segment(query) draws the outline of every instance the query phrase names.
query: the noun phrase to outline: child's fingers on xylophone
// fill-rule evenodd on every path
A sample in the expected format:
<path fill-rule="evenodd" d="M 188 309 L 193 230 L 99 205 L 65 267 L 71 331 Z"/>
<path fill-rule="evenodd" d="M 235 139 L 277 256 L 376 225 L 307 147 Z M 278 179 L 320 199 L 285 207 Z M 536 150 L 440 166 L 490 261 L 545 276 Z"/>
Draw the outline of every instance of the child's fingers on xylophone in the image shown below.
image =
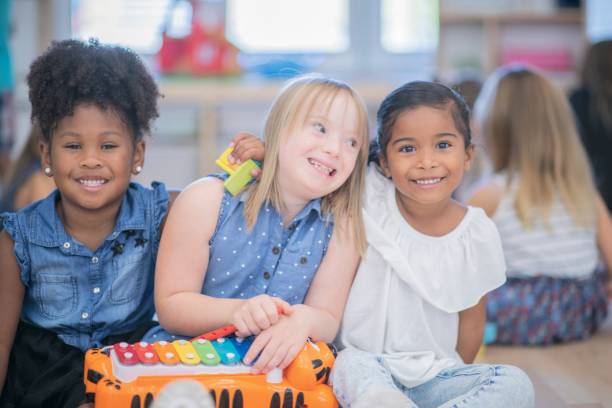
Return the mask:
<path fill-rule="evenodd" d="M 243 360 L 247 364 L 254 364 L 259 361 L 261 357 L 260 354 L 264 348 L 272 338 L 271 334 L 268 332 L 263 332 L 259 335 L 258 335 L 252 343 Z"/>
<path fill-rule="evenodd" d="M 282 340 L 277 344 L 273 341 L 268 342 L 268 343 L 261 354 L 260 358 L 254 366 L 255 366 L 257 369 L 261 359 L 262 372 L 267 373 L 273 369 L 281 367 L 281 363 L 285 360 L 289 351 L 291 344 Z"/>

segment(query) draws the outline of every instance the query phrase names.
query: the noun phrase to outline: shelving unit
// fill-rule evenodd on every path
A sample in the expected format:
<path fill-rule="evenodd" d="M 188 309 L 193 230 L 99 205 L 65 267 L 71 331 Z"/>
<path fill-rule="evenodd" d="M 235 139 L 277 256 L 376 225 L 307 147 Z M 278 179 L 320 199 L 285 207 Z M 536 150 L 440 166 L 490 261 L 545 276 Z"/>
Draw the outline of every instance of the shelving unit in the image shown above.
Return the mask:
<path fill-rule="evenodd" d="M 440 32 L 438 54 L 438 72 L 441 78 L 453 80 L 465 73 L 487 75 L 501 64 L 513 61 L 526 61 L 547 71 L 565 86 L 571 86 L 576 78 L 576 66 L 582 55 L 586 42 L 583 11 L 579 9 L 559 9 L 544 13 L 531 13 L 510 11 L 490 12 L 479 14 L 472 12 L 466 14 L 442 11 L 440 17 Z"/>

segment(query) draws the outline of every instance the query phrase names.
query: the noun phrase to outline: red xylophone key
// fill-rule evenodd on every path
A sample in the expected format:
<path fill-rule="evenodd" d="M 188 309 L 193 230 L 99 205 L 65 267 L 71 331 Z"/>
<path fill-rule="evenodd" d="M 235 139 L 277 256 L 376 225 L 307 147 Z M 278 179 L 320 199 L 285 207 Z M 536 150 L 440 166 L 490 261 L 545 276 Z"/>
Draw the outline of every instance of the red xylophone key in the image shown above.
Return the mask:
<path fill-rule="evenodd" d="M 112 345 L 121 364 L 126 365 L 136 365 L 139 361 L 136 355 L 133 345 L 123 342 Z"/>
<path fill-rule="evenodd" d="M 146 342 L 139 342 L 134 345 L 134 349 L 138 359 L 142 364 L 155 364 L 159 362 L 159 358 L 158 358 L 157 354 L 153 348 L 152 345 Z"/>

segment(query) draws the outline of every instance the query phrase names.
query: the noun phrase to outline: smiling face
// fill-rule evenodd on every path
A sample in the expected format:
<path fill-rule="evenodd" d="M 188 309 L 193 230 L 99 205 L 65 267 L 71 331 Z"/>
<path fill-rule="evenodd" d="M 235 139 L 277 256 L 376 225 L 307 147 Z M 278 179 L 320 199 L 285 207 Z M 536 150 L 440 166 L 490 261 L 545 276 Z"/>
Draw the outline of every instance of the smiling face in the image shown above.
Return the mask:
<path fill-rule="evenodd" d="M 280 146 L 278 159 L 279 167 L 279 186 L 286 200 L 305 202 L 325 196 L 338 189 L 348 178 L 353 170 L 363 142 L 358 129 L 359 123 L 359 114 L 355 102 L 348 93 L 343 91 L 333 96 L 333 100 L 316 100 L 309 112 L 301 112 L 297 115 L 294 125 L 284 132 Z"/>
<path fill-rule="evenodd" d="M 457 129 L 449 108 L 440 109 L 423 106 L 401 113 L 396 119 L 386 151 L 385 157 L 381 157 L 381 166 L 386 175 L 392 179 L 396 189 L 398 199 L 405 209 L 416 205 L 445 204 L 450 202 L 452 193 L 459 185 L 465 172 L 470 166 L 473 148 L 470 144 L 466 150 L 464 137 Z"/>
<path fill-rule="evenodd" d="M 74 110 L 74 114 L 60 120 L 52 135 L 52 144 L 42 144 L 41 148 L 44 166 L 51 167 L 54 180 L 61 194 L 64 211 L 72 209 L 85 210 L 96 210 L 114 208 L 118 209 L 129 184 L 131 174 L 136 172 L 136 167 L 143 165 L 144 142 L 140 141 L 135 144 L 131 132 L 115 113 L 109 110 L 105 111 L 94 105 L 78 105 Z"/>

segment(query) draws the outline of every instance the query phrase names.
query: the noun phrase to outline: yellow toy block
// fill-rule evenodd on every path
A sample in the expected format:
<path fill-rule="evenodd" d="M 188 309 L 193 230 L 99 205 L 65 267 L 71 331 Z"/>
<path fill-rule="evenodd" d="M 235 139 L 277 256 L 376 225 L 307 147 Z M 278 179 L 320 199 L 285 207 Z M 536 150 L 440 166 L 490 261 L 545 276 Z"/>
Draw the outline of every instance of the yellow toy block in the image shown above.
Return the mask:
<path fill-rule="evenodd" d="M 251 171 L 259 166 L 254 160 L 248 160 L 240 164 L 233 164 L 228 161 L 228 157 L 234 149 L 231 146 L 223 152 L 215 162 L 220 167 L 230 175 L 224 182 L 224 187 L 234 196 L 240 193 L 248 184 L 252 179 Z"/>

